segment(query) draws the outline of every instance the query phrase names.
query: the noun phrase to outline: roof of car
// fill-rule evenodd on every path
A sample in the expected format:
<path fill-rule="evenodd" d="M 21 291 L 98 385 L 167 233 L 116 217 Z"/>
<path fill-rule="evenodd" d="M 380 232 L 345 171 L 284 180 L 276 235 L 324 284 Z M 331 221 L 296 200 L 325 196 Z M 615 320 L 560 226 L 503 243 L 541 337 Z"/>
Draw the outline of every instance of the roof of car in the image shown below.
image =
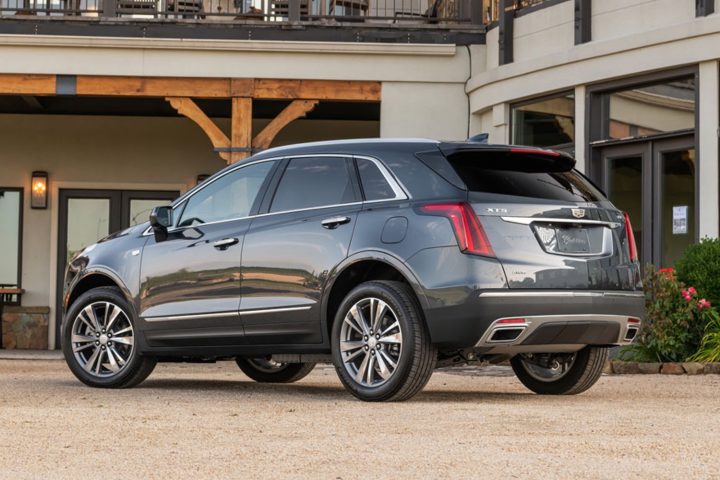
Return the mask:
<path fill-rule="evenodd" d="M 309 153 L 318 153 L 331 152 L 340 154 L 343 153 L 361 153 L 366 150 L 371 150 L 387 148 L 395 146 L 427 145 L 436 145 L 440 143 L 436 140 L 421 138 L 364 138 L 360 139 L 336 140 L 303 143 L 277 147 L 265 150 L 251 157 L 254 160 L 276 156 L 282 156 Z"/>

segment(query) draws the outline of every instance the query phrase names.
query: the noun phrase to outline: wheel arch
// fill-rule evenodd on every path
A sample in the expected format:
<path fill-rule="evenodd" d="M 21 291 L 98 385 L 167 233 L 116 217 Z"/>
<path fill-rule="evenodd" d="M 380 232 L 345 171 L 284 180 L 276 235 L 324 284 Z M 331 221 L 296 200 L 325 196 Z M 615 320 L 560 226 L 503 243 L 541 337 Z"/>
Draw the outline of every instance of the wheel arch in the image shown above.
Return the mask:
<path fill-rule="evenodd" d="M 89 270 L 83 273 L 79 280 L 75 282 L 65 296 L 64 303 L 64 308 L 66 312 L 81 295 L 93 289 L 101 287 L 114 287 L 120 289 L 130 305 L 134 305 L 129 291 L 122 281 L 116 275 L 111 272 L 99 269 Z"/>
<path fill-rule="evenodd" d="M 400 281 L 407 284 L 411 287 L 423 310 L 427 309 L 427 301 L 420 284 L 413 272 L 399 259 L 383 252 L 371 251 L 365 251 L 349 257 L 335 269 L 325 288 L 322 303 L 322 328 L 328 344 L 330 343 L 330 334 L 336 312 L 346 295 L 356 286 L 364 282 L 374 280 L 391 280 Z"/>

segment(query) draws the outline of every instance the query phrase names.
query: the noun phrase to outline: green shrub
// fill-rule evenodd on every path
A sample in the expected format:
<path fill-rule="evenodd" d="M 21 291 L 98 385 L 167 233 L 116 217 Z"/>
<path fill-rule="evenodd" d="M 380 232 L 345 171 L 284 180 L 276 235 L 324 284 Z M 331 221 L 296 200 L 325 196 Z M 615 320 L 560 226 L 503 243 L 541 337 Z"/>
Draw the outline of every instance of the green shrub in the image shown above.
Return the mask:
<path fill-rule="evenodd" d="M 701 342 L 701 345 L 697 353 L 691 357 L 691 361 L 704 362 L 720 362 L 720 316 L 716 312 L 714 318 L 707 326 L 705 334 Z"/>
<path fill-rule="evenodd" d="M 675 270 L 678 280 L 686 284 L 695 286 L 699 295 L 707 299 L 714 305 L 720 305 L 720 239 L 703 238 L 700 243 L 689 246 L 685 251 L 682 258 L 676 262 Z"/>
<path fill-rule="evenodd" d="M 621 351 L 621 358 L 636 361 L 671 362 L 684 361 L 697 352 L 707 325 L 717 318 L 717 313 L 708 301 L 700 297 L 693 287 L 687 287 L 675 277 L 671 269 L 659 270 L 649 264 L 645 270 L 644 283 L 646 311 L 646 318 L 634 343 Z"/>

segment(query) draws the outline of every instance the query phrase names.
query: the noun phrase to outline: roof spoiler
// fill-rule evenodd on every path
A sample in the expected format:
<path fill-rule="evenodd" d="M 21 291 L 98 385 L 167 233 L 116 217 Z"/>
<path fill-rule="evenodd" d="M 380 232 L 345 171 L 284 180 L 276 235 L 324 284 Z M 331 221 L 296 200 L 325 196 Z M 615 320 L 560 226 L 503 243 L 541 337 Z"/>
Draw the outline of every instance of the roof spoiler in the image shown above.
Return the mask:
<path fill-rule="evenodd" d="M 473 161 L 482 162 L 484 168 L 495 170 L 504 170 L 530 172 L 559 172 L 572 170 L 576 163 L 575 159 L 568 153 L 532 147 L 496 145 L 489 145 L 471 142 L 442 142 L 438 144 L 438 148 L 449 161 Z"/>

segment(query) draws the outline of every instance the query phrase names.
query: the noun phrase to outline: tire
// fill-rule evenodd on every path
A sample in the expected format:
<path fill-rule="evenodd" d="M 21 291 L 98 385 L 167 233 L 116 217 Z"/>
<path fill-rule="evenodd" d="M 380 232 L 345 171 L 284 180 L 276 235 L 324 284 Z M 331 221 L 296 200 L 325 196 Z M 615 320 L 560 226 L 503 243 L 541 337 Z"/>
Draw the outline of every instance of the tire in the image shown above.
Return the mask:
<path fill-rule="evenodd" d="M 260 383 L 292 383 L 300 380 L 308 375 L 315 367 L 316 363 L 271 363 L 272 359 L 237 357 L 236 362 L 243 373 L 253 380 Z"/>
<path fill-rule="evenodd" d="M 357 398 L 364 401 L 401 401 L 409 399 L 422 390 L 429 380 L 436 365 L 437 351 L 430 339 L 419 304 L 412 290 L 407 284 L 391 281 L 371 281 L 359 285 L 348 294 L 340 306 L 334 320 L 331 336 L 333 362 L 338 375 L 345 388 Z M 370 315 L 364 327 L 358 321 L 358 309 L 363 318 L 373 310 L 380 315 Z M 371 332 L 373 320 L 379 317 L 378 332 Z"/>
<path fill-rule="evenodd" d="M 99 287 L 84 293 L 71 306 L 64 319 L 61 332 L 62 348 L 67 365 L 75 376 L 87 386 L 102 388 L 129 388 L 137 385 L 147 378 L 153 370 L 157 362 L 154 357 L 143 356 L 138 352 L 137 343 L 136 319 L 133 308 L 119 289 L 112 287 Z"/>
<path fill-rule="evenodd" d="M 574 354 L 573 362 L 566 372 L 557 378 L 539 379 L 537 373 L 533 374 L 532 366 L 528 366 L 528 362 L 520 355 L 515 356 L 511 361 L 512 367 L 518 379 L 529 389 L 537 394 L 550 395 L 574 395 L 584 392 L 594 385 L 600 377 L 608 356 L 608 348 L 588 346 Z"/>

